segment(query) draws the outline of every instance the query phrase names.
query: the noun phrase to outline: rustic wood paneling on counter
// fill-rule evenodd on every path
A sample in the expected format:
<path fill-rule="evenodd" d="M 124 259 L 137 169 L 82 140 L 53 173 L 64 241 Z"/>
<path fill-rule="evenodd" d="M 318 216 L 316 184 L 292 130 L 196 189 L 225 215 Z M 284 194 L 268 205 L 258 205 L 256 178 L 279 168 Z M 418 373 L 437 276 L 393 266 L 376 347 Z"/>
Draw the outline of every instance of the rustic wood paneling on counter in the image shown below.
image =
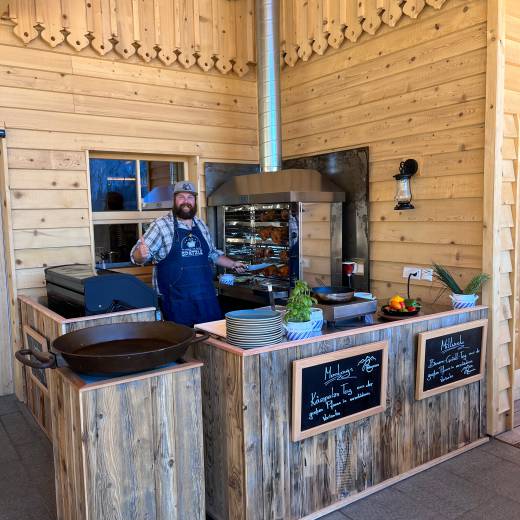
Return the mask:
<path fill-rule="evenodd" d="M 193 347 L 193 354 L 203 362 L 202 381 L 205 448 L 206 498 L 208 512 L 218 520 L 235 519 L 273 519 L 296 520 L 326 508 L 330 511 L 339 504 L 399 476 L 479 441 L 485 436 L 485 380 L 419 401 L 415 400 L 416 337 L 418 333 L 485 318 L 488 310 L 479 308 L 461 313 L 432 316 L 427 319 L 350 333 L 283 348 L 241 356 L 214 340 Z M 291 442 L 291 363 L 295 360 L 379 341 L 389 341 L 387 408 L 385 412 L 297 442 Z"/>
<path fill-rule="evenodd" d="M 116 323 L 138 321 L 155 321 L 155 308 L 150 308 L 100 315 L 96 315 L 74 319 L 66 319 L 29 297 L 20 296 L 18 300 L 20 313 L 21 327 L 29 327 L 46 339 L 50 348 L 55 339 L 66 333 L 92 326 Z M 51 404 L 49 394 L 38 385 L 34 383 L 34 379 L 30 377 L 30 368 L 23 367 L 24 378 L 26 387 L 27 406 L 48 437 L 52 439 Z M 46 370 L 48 376 L 53 370 Z"/>
<path fill-rule="evenodd" d="M 102 520 L 112 518 L 147 518 L 158 520 L 205 519 L 200 378 L 200 363 L 189 362 L 166 370 L 151 371 L 136 378 L 129 377 L 97 384 L 77 385 L 77 378 L 67 370 L 53 371 L 50 380 L 50 390 L 53 406 L 52 411 L 58 518 L 62 520 Z"/>

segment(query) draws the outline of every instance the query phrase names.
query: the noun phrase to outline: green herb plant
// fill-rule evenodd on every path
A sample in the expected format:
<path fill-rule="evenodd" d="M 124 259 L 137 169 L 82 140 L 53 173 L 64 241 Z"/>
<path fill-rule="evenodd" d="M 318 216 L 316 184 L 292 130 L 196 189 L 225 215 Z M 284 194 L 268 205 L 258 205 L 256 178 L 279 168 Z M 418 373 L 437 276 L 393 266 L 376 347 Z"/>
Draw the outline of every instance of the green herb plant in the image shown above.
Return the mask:
<path fill-rule="evenodd" d="M 284 319 L 285 322 L 306 322 L 311 320 L 311 309 L 313 305 L 317 303 L 316 299 L 311 296 L 311 292 L 308 284 L 304 281 L 298 280 L 295 285 L 288 300 L 286 307 L 286 311 Z"/>
<path fill-rule="evenodd" d="M 481 273 L 472 278 L 465 288 L 461 288 L 448 270 L 444 266 L 434 263 L 432 264 L 434 278 L 438 281 L 447 289 L 456 294 L 463 294 L 467 295 L 472 294 L 476 294 L 489 279 L 489 274 Z"/>

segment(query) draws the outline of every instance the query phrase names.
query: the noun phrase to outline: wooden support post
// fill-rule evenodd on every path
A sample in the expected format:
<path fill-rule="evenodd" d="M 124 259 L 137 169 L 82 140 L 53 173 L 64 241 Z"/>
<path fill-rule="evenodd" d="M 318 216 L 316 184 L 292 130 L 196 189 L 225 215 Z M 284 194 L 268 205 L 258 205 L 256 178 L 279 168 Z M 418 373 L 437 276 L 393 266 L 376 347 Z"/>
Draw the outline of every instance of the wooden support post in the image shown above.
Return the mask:
<path fill-rule="evenodd" d="M 504 79 L 505 57 L 504 48 L 505 26 L 505 8 L 503 0 L 488 0 L 486 106 L 485 133 L 484 196 L 483 270 L 492 276 L 490 283 L 484 288 L 483 303 L 490 307 L 489 320 L 488 353 L 487 424 L 488 434 L 498 434 L 506 428 L 505 407 L 499 403 L 498 372 L 497 368 L 500 330 L 499 326 L 500 278 L 500 214 L 502 179 L 502 159 L 501 150 L 503 138 L 504 104 Z"/>
<path fill-rule="evenodd" d="M 10 205 L 6 138 L 0 138 L 0 224 L 2 228 L 2 235 L 0 235 L 0 251 L 2 257 L 0 261 L 0 329 L 2 333 L 0 337 L 0 396 L 14 392 L 20 400 L 24 400 L 24 393 L 23 374 L 21 366 L 13 367 L 12 358 L 12 351 L 17 348 L 19 336 L 17 315 L 16 298 L 15 271 Z M 0 121 L 0 129 L 5 130 L 5 124 Z"/>

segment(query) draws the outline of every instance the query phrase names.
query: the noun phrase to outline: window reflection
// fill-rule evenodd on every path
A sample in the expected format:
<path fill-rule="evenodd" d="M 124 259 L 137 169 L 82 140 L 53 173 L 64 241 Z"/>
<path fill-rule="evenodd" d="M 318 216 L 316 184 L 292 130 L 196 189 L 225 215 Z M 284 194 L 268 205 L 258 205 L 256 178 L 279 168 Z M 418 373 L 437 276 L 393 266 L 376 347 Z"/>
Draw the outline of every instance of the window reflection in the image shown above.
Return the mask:
<path fill-rule="evenodd" d="M 92 207 L 92 211 L 131 211 L 137 209 L 136 162 L 132 160 L 104 159 L 91 159 L 89 163 L 90 165 L 90 176 Z"/>
<path fill-rule="evenodd" d="M 105 264 L 124 263 L 126 264 L 130 262 L 130 253 L 131 249 L 138 239 L 139 235 L 138 227 L 137 223 L 125 224 L 100 224 L 94 225 L 94 238 L 96 258 L 96 263 L 101 265 L 104 261 Z"/>
<path fill-rule="evenodd" d="M 172 185 L 179 180 L 183 180 L 183 163 L 170 162 L 164 161 L 142 161 L 140 163 L 140 167 L 141 197 L 144 199 L 147 194 L 151 192 L 154 188 Z"/>

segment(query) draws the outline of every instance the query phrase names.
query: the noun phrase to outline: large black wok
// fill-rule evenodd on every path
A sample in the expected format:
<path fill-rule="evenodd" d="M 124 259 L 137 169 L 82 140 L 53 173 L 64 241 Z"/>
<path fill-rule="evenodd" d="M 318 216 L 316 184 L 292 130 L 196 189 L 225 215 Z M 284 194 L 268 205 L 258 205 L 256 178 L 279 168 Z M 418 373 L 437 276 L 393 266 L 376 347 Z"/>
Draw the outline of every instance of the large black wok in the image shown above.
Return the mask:
<path fill-rule="evenodd" d="M 352 300 L 355 291 L 351 288 L 340 286 L 324 286 L 322 287 L 315 287 L 311 289 L 312 294 L 319 302 L 324 303 L 343 303 Z"/>
<path fill-rule="evenodd" d="M 194 330 L 188 327 L 170 322 L 131 322 L 96 326 L 68 333 L 56 339 L 53 343 L 51 351 L 47 353 L 28 349 L 19 350 L 15 354 L 18 361 L 33 368 L 45 369 L 66 366 L 78 372 L 94 374 L 125 374 L 153 369 L 178 360 L 184 355 L 189 345 L 208 339 L 208 334 L 197 336 Z"/>

